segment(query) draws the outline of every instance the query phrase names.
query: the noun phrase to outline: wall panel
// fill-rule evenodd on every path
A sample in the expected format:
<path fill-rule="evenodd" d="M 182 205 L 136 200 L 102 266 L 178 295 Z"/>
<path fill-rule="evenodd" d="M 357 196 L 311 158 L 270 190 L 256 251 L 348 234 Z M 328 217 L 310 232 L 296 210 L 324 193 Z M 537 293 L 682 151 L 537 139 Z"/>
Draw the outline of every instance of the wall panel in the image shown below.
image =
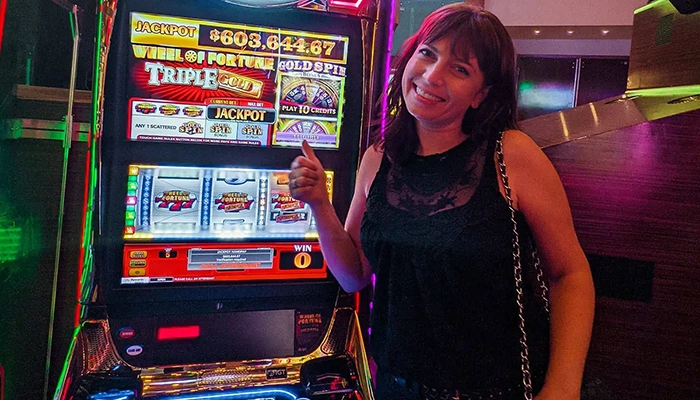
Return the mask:
<path fill-rule="evenodd" d="M 700 323 L 700 165 L 700 111 L 679 115 L 545 149 L 560 174 L 569 198 L 579 239 L 586 253 L 651 261 L 655 263 L 651 301 L 647 303 L 606 297 L 598 297 L 594 332 L 587 367 L 593 376 L 599 377 L 621 399 L 649 400 L 654 399 L 700 399 L 700 342 L 698 332 Z"/>

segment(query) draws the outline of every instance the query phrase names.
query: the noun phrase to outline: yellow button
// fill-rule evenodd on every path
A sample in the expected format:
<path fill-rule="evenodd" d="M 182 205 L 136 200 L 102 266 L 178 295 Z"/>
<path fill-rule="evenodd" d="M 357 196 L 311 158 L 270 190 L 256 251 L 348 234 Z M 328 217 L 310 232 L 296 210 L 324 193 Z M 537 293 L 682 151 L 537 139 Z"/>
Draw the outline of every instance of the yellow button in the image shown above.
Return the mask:
<path fill-rule="evenodd" d="M 145 267 L 146 265 L 146 260 L 132 260 L 128 263 L 131 268 L 136 267 Z"/>
<path fill-rule="evenodd" d="M 147 257 L 147 252 L 145 251 L 130 251 L 129 256 L 132 259 L 143 259 Z"/>
<path fill-rule="evenodd" d="M 129 276 L 145 276 L 146 274 L 146 269 L 144 268 L 132 268 L 130 269 L 129 270 Z"/>

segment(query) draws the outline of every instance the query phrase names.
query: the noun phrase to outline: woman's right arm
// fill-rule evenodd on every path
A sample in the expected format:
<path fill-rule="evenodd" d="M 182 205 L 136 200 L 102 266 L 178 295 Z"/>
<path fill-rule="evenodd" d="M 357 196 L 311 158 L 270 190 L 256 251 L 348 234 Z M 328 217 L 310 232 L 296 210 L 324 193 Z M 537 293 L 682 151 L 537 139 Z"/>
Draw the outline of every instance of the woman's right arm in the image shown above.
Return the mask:
<path fill-rule="evenodd" d="M 366 151 L 362 159 L 356 181 L 355 190 L 344 228 L 328 198 L 325 185 L 325 177 L 323 167 L 308 144 L 304 144 L 302 148 L 304 155 L 296 158 L 291 165 L 290 180 L 290 190 L 292 197 L 306 202 L 310 205 L 316 221 L 320 245 L 328 266 L 345 291 L 354 292 L 362 289 L 370 282 L 372 270 L 362 251 L 360 243 L 360 228 L 366 205 L 367 194 L 381 163 L 382 155 L 373 145 Z"/>

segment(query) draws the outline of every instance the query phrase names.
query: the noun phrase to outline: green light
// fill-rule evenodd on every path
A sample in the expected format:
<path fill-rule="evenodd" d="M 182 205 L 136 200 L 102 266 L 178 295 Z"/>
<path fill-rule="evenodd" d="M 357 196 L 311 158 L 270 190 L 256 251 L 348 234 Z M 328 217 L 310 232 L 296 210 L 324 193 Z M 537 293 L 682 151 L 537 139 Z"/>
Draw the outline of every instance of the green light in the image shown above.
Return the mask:
<path fill-rule="evenodd" d="M 31 56 L 27 57 L 26 61 L 25 70 L 25 85 L 31 85 L 32 67 L 32 60 Z"/>
<path fill-rule="evenodd" d="M 126 211 L 126 219 L 129 220 L 134 220 L 135 218 L 135 212 Z"/>
<path fill-rule="evenodd" d="M 667 97 L 671 96 L 676 97 L 684 97 L 700 94 L 700 85 L 686 85 L 688 86 L 665 87 L 661 88 L 645 89 L 629 90 L 625 92 L 625 95 L 630 96 L 659 97 Z"/>
<path fill-rule="evenodd" d="M 129 190 L 131 191 L 128 191 L 127 195 L 131 197 L 136 197 L 136 191 Z"/>
<path fill-rule="evenodd" d="M 39 237 L 40 226 L 36 223 L 37 218 L 30 216 L 23 216 L 21 213 L 21 208 L 5 199 L 4 197 L 0 197 L 0 271 L 7 268 L 12 273 L 23 266 L 15 262 L 38 254 L 41 250 L 41 240 Z"/>
<path fill-rule="evenodd" d="M 524 91 L 530 90 L 534 87 L 534 83 L 530 81 L 522 81 L 519 85 L 519 89 L 521 92 Z"/>
<path fill-rule="evenodd" d="M 134 212 L 135 210 L 135 205 L 127 205 L 126 208 L 127 212 Z"/>
<path fill-rule="evenodd" d="M 136 191 L 138 186 L 137 183 L 138 182 L 129 182 L 128 185 L 128 190 L 131 191 Z"/>
<path fill-rule="evenodd" d="M 135 221 L 132 219 L 127 219 L 125 223 L 125 226 L 128 226 L 133 227 L 135 225 Z"/>
<path fill-rule="evenodd" d="M 18 227 L 8 227 L 6 228 L 0 227 L 0 263 L 15 261 L 19 258 L 19 254 L 21 249 L 21 245 L 22 229 Z"/>
<path fill-rule="evenodd" d="M 75 327 L 72 340 L 68 351 L 68 355 L 65 360 L 56 390 L 54 398 L 60 398 L 61 390 L 69 379 L 67 374 L 70 366 L 70 362 L 77 343 L 77 340 L 81 325 Z"/>
<path fill-rule="evenodd" d="M 137 182 L 137 178 L 139 178 L 135 175 L 130 175 L 128 178 L 128 182 L 131 183 L 135 183 Z"/>
<path fill-rule="evenodd" d="M 646 10 L 657 6 L 661 4 L 662 3 L 666 3 L 669 1 L 667 0 L 656 0 L 637 9 L 634 12 L 635 15 L 642 12 Z"/>

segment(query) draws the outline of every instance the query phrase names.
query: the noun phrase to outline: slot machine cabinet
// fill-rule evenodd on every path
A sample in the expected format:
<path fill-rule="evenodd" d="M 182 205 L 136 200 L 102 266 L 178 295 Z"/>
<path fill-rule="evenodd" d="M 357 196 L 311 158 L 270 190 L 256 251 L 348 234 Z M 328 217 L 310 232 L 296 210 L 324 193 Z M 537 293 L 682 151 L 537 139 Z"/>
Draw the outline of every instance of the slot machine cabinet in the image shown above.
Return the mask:
<path fill-rule="evenodd" d="M 287 166 L 300 152 L 301 140 L 308 140 L 326 169 L 328 195 L 342 220 L 349 208 L 360 151 L 369 130 L 372 93 L 381 85 L 381 62 L 377 34 L 395 1 L 276 0 L 252 1 L 121 0 L 101 2 L 96 79 L 96 108 L 89 192 L 94 201 L 87 216 L 81 316 L 55 399 L 206 399 L 373 399 L 369 370 L 354 297 L 343 292 L 330 273 L 321 253 L 314 218 L 309 206 L 289 196 Z"/>

